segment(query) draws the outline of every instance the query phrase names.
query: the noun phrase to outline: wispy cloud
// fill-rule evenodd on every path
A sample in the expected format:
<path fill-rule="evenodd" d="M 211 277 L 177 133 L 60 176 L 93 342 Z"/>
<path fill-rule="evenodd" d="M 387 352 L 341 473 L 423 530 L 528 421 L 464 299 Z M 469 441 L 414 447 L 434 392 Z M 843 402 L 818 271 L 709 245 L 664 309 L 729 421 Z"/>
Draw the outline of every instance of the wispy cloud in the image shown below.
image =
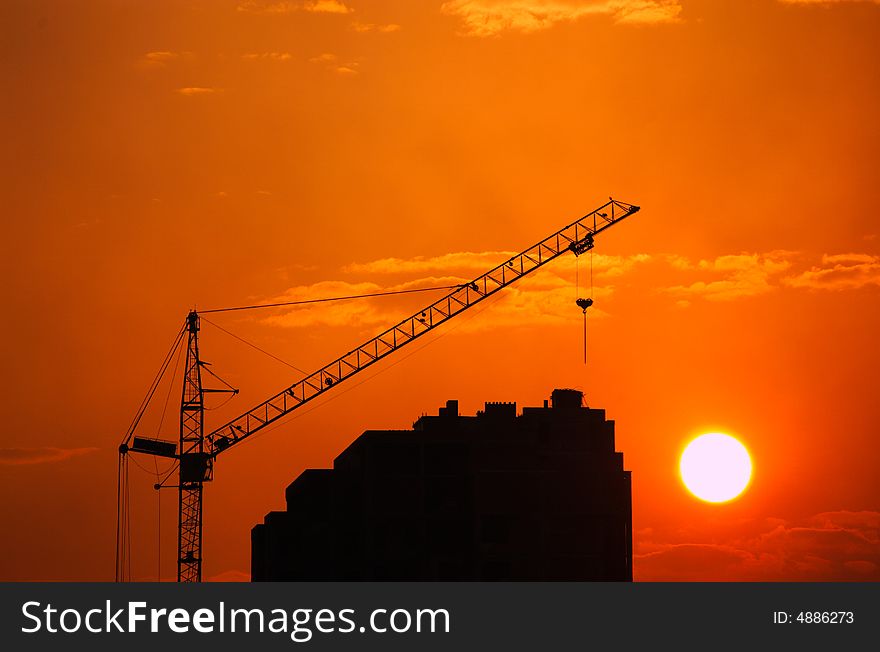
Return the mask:
<path fill-rule="evenodd" d="M 477 319 L 462 330 L 472 331 L 484 328 L 516 327 L 570 323 L 577 310 L 574 304 L 574 291 L 570 283 L 551 274 L 543 273 L 533 278 L 527 287 L 509 287 L 498 297 L 504 299 L 493 306 L 491 326 Z M 387 326 L 411 314 L 414 308 L 412 297 L 408 302 L 391 297 L 327 304 L 316 304 L 294 309 L 265 319 L 268 324 L 288 328 L 300 328 L 318 326 L 369 328 Z M 420 286 L 436 286 L 460 283 L 463 279 L 436 277 L 426 277 L 407 284 L 387 286 L 361 283 L 353 284 L 338 281 L 291 289 L 296 295 L 341 296 L 386 290 L 407 289 Z M 595 288 L 594 295 L 597 299 L 607 297 L 613 288 Z M 607 316 L 597 309 L 590 309 L 593 317 Z M 442 297 L 443 291 L 426 296 L 436 299 Z M 420 306 L 431 299 L 422 296 Z"/>
<path fill-rule="evenodd" d="M 346 14 L 353 13 L 352 9 L 339 0 L 310 0 L 303 3 L 303 9 L 308 12 L 319 13 Z"/>
<path fill-rule="evenodd" d="M 828 6 L 845 4 L 864 3 L 880 5 L 880 0 L 777 0 L 783 4 L 800 5 L 821 5 Z"/>
<path fill-rule="evenodd" d="M 280 0 L 242 0 L 237 6 L 237 10 L 241 12 L 268 14 L 287 14 L 299 11 L 303 11 L 312 13 L 345 14 L 353 13 L 353 9 L 340 0 L 308 0 L 301 2 L 295 2 Z"/>
<path fill-rule="evenodd" d="M 405 315 L 401 314 L 401 300 L 392 297 L 376 299 L 309 304 L 291 309 L 265 319 L 266 323 L 278 326 L 297 328 L 317 325 L 361 327 L 387 323 Z M 394 285 L 383 286 L 372 282 L 322 281 L 314 284 L 291 287 L 283 295 L 269 299 L 267 303 L 308 300 L 369 294 L 384 291 L 396 291 L 458 284 L 462 280 L 455 278 L 438 278 L 427 277 L 413 281 Z"/>
<path fill-rule="evenodd" d="M 408 274 L 442 270 L 453 270 L 457 272 L 487 270 L 512 256 L 515 252 L 495 251 L 485 252 L 456 252 L 430 257 L 417 256 L 412 258 L 385 258 L 363 263 L 353 263 L 343 268 L 343 272 L 352 273 L 385 274 Z"/>
<path fill-rule="evenodd" d="M 158 50 L 146 53 L 137 59 L 136 66 L 144 70 L 158 70 L 187 61 L 191 61 L 194 57 L 193 52 L 185 51 Z"/>
<path fill-rule="evenodd" d="M 32 448 L 0 448 L 0 465 L 19 466 L 58 462 L 77 456 L 83 455 L 99 450 L 93 447 L 73 448 L 41 447 Z"/>
<path fill-rule="evenodd" d="M 863 253 L 824 254 L 817 265 L 814 257 L 796 252 L 778 250 L 765 253 L 747 253 L 720 256 L 712 260 L 692 261 L 686 257 L 666 255 L 665 259 L 672 269 L 697 278 L 686 284 L 673 285 L 660 290 L 676 297 L 681 307 L 687 307 L 692 299 L 698 298 L 713 301 L 725 301 L 756 296 L 781 289 L 803 289 L 836 291 L 853 290 L 871 286 L 880 286 L 880 256 Z"/>
<path fill-rule="evenodd" d="M 411 280 L 380 284 L 374 281 L 332 281 L 291 288 L 281 296 L 267 299 L 265 303 L 370 293 L 385 290 L 393 291 L 461 284 L 508 259 L 510 252 L 457 252 L 435 257 L 418 257 L 411 259 L 390 258 L 348 265 L 343 270 L 344 274 L 387 278 L 404 277 Z M 576 290 L 573 284 L 576 262 L 572 257 L 560 260 L 552 269 L 542 269 L 518 285 L 505 288 L 502 301 L 492 308 L 492 327 L 509 326 L 547 325 L 568 323 L 577 310 L 574 303 Z M 312 304 L 285 311 L 267 319 L 267 323 L 279 326 L 296 328 L 316 325 L 370 327 L 387 325 L 410 314 L 415 306 L 411 296 L 372 299 L 353 302 Z M 631 256 L 594 256 L 594 273 L 599 284 L 592 290 L 595 298 L 604 298 L 613 293 L 611 282 L 636 266 L 649 261 L 649 256 L 640 254 Z M 463 330 L 478 330 L 483 327 L 483 322 L 476 320 Z M 590 315 L 601 318 L 605 313 L 594 307 Z M 434 297 L 439 299 L 443 292 L 438 292 Z M 423 296 L 418 305 L 427 301 Z"/>
<path fill-rule="evenodd" d="M 796 275 L 790 276 L 783 279 L 784 284 L 792 287 L 819 290 L 836 290 L 857 289 L 872 285 L 880 286 L 880 256 L 856 253 L 828 255 L 823 256 L 821 265 L 812 267 Z"/>
<path fill-rule="evenodd" d="M 219 89 L 208 87 L 183 87 L 176 90 L 178 93 L 185 96 L 202 96 L 217 93 Z"/>
<path fill-rule="evenodd" d="M 673 257 L 669 263 L 675 268 L 685 270 L 692 269 L 703 275 L 708 275 L 713 280 L 697 280 L 688 285 L 677 285 L 665 289 L 665 291 L 684 300 L 694 297 L 700 297 L 712 301 L 724 301 L 763 294 L 773 289 L 773 277 L 791 267 L 787 252 L 773 252 L 766 254 L 743 254 L 719 256 L 713 260 L 702 260 L 695 264 L 682 257 Z"/>
<path fill-rule="evenodd" d="M 660 541 L 653 531 L 635 532 L 634 566 L 637 580 L 699 581 L 728 580 L 761 581 L 798 580 L 880 580 L 880 513 L 873 511 L 834 511 L 820 513 L 802 521 L 794 522 L 772 518 L 763 520 L 749 533 L 726 542 Z"/>
<path fill-rule="evenodd" d="M 288 61 L 292 59 L 292 55 L 287 52 L 262 52 L 260 53 L 247 53 L 242 55 L 242 59 L 248 61 L 268 60 L 275 61 Z"/>
<path fill-rule="evenodd" d="M 464 33 L 473 36 L 494 36 L 506 31 L 529 33 L 550 28 L 558 23 L 572 21 L 588 16 L 602 15 L 611 17 L 616 23 L 649 24 L 677 22 L 682 8 L 679 0 L 451 0 L 441 5 L 441 12 L 458 17 L 464 25 Z"/>
<path fill-rule="evenodd" d="M 296 2 L 257 0 L 244 0 L 237 5 L 237 10 L 241 12 L 269 14 L 285 14 L 294 12 L 299 10 L 300 4 Z"/>
<path fill-rule="evenodd" d="M 410 274 L 432 272 L 453 272 L 470 276 L 490 269 L 516 254 L 511 251 L 485 251 L 483 252 L 454 252 L 431 257 L 418 256 L 410 258 L 385 258 L 363 263 L 353 263 L 344 267 L 342 271 L 348 273 L 387 274 Z M 614 256 L 594 254 L 593 260 L 594 268 L 597 272 L 612 276 L 616 276 L 632 268 L 635 264 L 647 261 L 651 257 L 646 254 L 637 254 L 630 256 Z M 567 274 L 575 265 L 576 261 L 572 258 L 564 258 L 556 263 L 556 268 Z"/>
<path fill-rule="evenodd" d="M 180 52 L 166 51 L 154 51 L 144 54 L 141 60 L 141 64 L 145 67 L 159 68 L 164 67 L 169 63 L 178 59 L 182 56 Z"/>
<path fill-rule="evenodd" d="M 331 53 L 324 53 L 309 59 L 309 62 L 316 64 L 323 64 L 329 70 L 343 76 L 348 75 L 354 75 L 358 74 L 359 62 L 340 62 L 337 56 Z"/>
<path fill-rule="evenodd" d="M 651 274 L 652 291 L 669 296 L 678 307 L 686 308 L 696 301 L 722 302 L 746 299 L 778 291 L 798 291 L 802 288 L 817 290 L 842 290 L 880 284 L 880 257 L 861 253 L 824 255 L 821 266 L 810 266 L 810 257 L 797 252 L 777 250 L 764 253 L 744 253 L 723 255 L 712 259 L 693 260 L 683 256 L 666 254 L 592 255 L 592 288 L 594 299 L 606 299 L 640 275 Z M 264 303 L 271 303 L 461 284 L 504 262 L 514 254 L 508 251 L 460 252 L 432 256 L 392 257 L 351 263 L 339 269 L 341 279 L 292 287 L 280 296 L 265 298 Z M 586 260 L 564 255 L 519 283 L 506 288 L 493 312 L 493 326 L 553 325 L 570 322 L 576 291 L 575 279 L 579 279 L 582 295 L 590 285 L 590 266 Z M 313 304 L 280 310 L 266 320 L 270 325 L 295 328 L 318 325 L 363 328 L 387 325 L 410 314 L 412 310 L 426 301 L 407 297 L 375 298 L 354 302 Z M 685 283 L 663 286 L 664 279 L 685 279 Z M 589 314 L 598 318 L 605 314 L 594 306 Z"/>
<path fill-rule="evenodd" d="M 355 31 L 361 33 L 371 32 L 388 33 L 399 31 L 402 27 L 400 25 L 392 23 L 386 24 L 364 23 L 355 21 L 351 24 L 351 28 Z"/>

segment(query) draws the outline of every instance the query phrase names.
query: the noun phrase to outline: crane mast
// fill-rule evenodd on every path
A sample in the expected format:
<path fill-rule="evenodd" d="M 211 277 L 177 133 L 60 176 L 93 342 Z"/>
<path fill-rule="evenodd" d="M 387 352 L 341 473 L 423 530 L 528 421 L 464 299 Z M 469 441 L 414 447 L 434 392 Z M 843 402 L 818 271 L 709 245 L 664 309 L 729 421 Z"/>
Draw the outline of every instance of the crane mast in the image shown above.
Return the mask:
<path fill-rule="evenodd" d="M 199 315 L 195 310 L 188 314 L 185 327 L 187 339 L 186 360 L 181 403 L 179 448 L 171 442 L 130 435 L 120 448 L 120 453 L 135 452 L 177 459 L 179 466 L 178 582 L 200 582 L 202 577 L 202 498 L 204 483 L 213 479 L 213 463 L 216 456 L 232 447 L 449 320 L 569 251 L 578 256 L 593 248 L 595 236 L 639 210 L 638 206 L 610 199 L 606 203 L 471 281 L 461 285 L 446 295 L 221 426 L 205 434 L 204 419 L 204 397 L 206 393 L 228 391 L 207 389 L 202 386 L 198 343 Z"/>
<path fill-rule="evenodd" d="M 204 420 L 204 391 L 201 379 L 201 364 L 198 347 L 199 317 L 194 310 L 187 315 L 187 345 L 180 414 L 179 460 L 180 464 L 178 490 L 179 495 L 178 562 L 178 580 L 182 582 L 201 582 L 202 495 L 203 483 L 212 477 L 213 458 L 205 453 Z"/>

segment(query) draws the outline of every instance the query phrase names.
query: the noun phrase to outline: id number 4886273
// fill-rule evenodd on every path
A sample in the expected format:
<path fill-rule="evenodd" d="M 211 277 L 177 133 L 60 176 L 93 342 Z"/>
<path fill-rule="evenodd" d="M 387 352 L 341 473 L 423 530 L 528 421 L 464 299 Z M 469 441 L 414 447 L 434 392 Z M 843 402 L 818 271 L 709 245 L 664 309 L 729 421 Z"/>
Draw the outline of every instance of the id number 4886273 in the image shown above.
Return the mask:
<path fill-rule="evenodd" d="M 854 613 L 850 611 L 801 611 L 796 613 L 792 612 L 776 611 L 773 614 L 773 624 L 852 624 L 854 621 Z"/>

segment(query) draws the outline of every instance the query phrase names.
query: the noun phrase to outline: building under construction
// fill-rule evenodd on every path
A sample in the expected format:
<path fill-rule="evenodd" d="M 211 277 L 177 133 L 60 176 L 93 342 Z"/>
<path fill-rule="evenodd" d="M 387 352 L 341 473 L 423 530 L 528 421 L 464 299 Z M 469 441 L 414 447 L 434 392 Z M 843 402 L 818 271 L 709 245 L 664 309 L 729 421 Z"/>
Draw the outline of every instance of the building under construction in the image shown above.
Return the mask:
<path fill-rule="evenodd" d="M 526 407 L 518 415 L 516 403 L 489 403 L 474 416 L 460 416 L 457 401 L 448 401 L 437 416 L 419 417 L 411 430 L 366 431 L 335 459 L 332 469 L 306 469 L 286 490 L 287 511 L 271 512 L 252 531 L 252 580 L 257 581 L 360 580 L 539 580 L 632 581 L 631 476 L 623 467 L 623 454 L 615 451 L 614 422 L 606 419 L 604 410 L 585 407 L 581 391 L 556 389 L 542 407 Z"/>

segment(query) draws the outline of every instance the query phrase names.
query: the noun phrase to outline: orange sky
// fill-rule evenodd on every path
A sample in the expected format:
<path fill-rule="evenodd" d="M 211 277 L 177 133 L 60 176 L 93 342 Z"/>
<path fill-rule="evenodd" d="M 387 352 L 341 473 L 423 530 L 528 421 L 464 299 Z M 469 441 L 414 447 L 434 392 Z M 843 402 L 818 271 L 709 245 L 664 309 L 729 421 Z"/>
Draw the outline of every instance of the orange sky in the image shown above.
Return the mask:
<path fill-rule="evenodd" d="M 539 405 L 554 387 L 578 386 L 617 423 L 617 443 L 634 478 L 636 579 L 880 579 L 880 403 L 877 399 L 880 316 L 880 228 L 876 215 L 880 154 L 880 3 L 867 1 L 554 0 L 336 1 L 2 2 L 2 110 L 5 304 L 0 457 L 0 580 L 109 580 L 113 577 L 116 447 L 187 310 L 470 278 L 606 201 L 608 195 L 643 206 L 642 212 L 597 239 L 589 366 L 583 367 L 574 259 L 569 256 L 470 315 L 377 367 L 360 386 L 221 457 L 206 493 L 205 576 L 237 578 L 249 572 L 249 530 L 267 511 L 283 507 L 283 489 L 305 466 L 324 466 L 365 428 L 405 427 L 453 397 L 471 414 L 487 399 Z M 300 311 L 218 315 L 211 320 L 307 370 L 327 362 L 427 300 L 410 297 Z M 715 507 L 689 497 L 677 477 L 677 457 L 689 437 L 712 429 L 738 434 L 752 452 L 756 475 L 746 496 Z M 215 426 L 295 380 L 295 373 L 205 324 L 201 353 L 242 395 L 206 417 Z M 134 577 L 156 579 L 157 520 L 152 476 L 133 467 Z M 162 496 L 162 576 L 173 578 L 176 494 Z M 174 394 L 161 435 L 174 440 Z M 155 436 L 164 395 L 142 433 Z M 588 263 L 580 259 L 581 296 Z"/>

